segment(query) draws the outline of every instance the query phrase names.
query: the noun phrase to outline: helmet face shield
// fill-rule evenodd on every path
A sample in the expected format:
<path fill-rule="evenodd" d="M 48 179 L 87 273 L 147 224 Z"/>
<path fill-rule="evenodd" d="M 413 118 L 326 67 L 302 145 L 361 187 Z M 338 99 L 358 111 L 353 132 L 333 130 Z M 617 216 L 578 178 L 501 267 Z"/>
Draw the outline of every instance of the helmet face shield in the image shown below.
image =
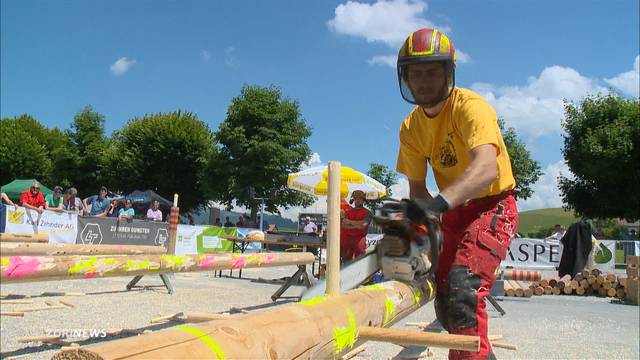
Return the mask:
<path fill-rule="evenodd" d="M 455 64 L 456 60 L 454 47 L 446 35 L 434 29 L 420 29 L 409 36 L 401 48 L 399 53 L 397 65 L 397 74 L 402 98 L 413 104 L 429 107 L 433 107 L 450 96 L 455 86 Z"/>

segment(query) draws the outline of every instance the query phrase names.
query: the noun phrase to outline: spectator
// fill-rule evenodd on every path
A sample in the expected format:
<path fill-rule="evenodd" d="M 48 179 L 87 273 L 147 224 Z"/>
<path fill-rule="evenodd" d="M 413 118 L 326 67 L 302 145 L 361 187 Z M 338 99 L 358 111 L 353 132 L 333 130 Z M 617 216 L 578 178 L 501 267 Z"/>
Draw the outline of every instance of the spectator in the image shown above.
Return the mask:
<path fill-rule="evenodd" d="M 195 222 L 191 214 L 187 214 L 188 225 L 195 225 Z"/>
<path fill-rule="evenodd" d="M 218 227 L 222 227 L 221 219 L 218 217 L 216 217 L 214 226 Z"/>
<path fill-rule="evenodd" d="M 159 202 L 160 201 L 154 200 L 151 205 L 147 212 L 146 218 L 150 221 L 156 221 L 161 222 L 162 220 L 162 213 L 160 209 L 159 208 Z"/>
<path fill-rule="evenodd" d="M 553 230 L 551 235 L 545 238 L 545 240 L 551 240 L 560 241 L 566 232 L 565 227 L 559 224 L 554 225 L 554 230 Z"/>
<path fill-rule="evenodd" d="M 236 225 L 236 227 L 246 228 L 246 224 L 245 222 L 244 215 L 240 215 L 238 220 L 235 225 Z"/>
<path fill-rule="evenodd" d="M 124 207 L 125 208 L 121 208 L 118 212 L 118 219 L 121 220 L 132 220 L 135 214 L 135 210 L 132 207 L 132 202 L 130 199 L 126 199 Z"/>
<path fill-rule="evenodd" d="M 15 207 L 16 205 L 11 200 L 5 193 L 0 193 L 0 204 L 5 204 L 10 205 Z"/>
<path fill-rule="evenodd" d="M 234 227 L 234 225 L 230 220 L 229 216 L 226 216 L 225 219 L 226 220 L 223 226 L 226 227 Z"/>
<path fill-rule="evenodd" d="M 118 210 L 119 212 L 118 206 L 118 202 L 116 199 L 112 199 L 110 205 L 109 209 L 106 216 L 109 217 L 118 217 Z"/>
<path fill-rule="evenodd" d="M 67 194 L 65 199 L 63 199 L 63 208 L 65 211 L 78 213 L 76 214 L 81 215 L 85 214 L 85 209 L 83 203 L 77 196 L 77 188 L 72 187 L 67 190 Z"/>
<path fill-rule="evenodd" d="M 371 212 L 363 206 L 367 196 L 364 192 L 356 189 L 352 194 L 350 202 L 355 204 L 350 209 L 345 207 L 345 217 L 341 220 L 340 239 L 340 254 L 342 259 L 348 261 L 361 256 L 365 254 L 366 250 L 366 236 L 368 227 L 372 220 L 373 216 Z"/>
<path fill-rule="evenodd" d="M 308 215 L 305 219 L 305 224 L 303 228 L 303 233 L 306 234 L 317 234 L 318 230 L 318 229 L 317 225 L 313 222 L 309 216 Z"/>
<path fill-rule="evenodd" d="M 19 202 L 20 205 L 26 208 L 35 210 L 40 213 L 44 212 L 45 200 L 43 195 L 40 191 L 40 184 L 34 181 L 30 188 L 24 191 L 21 195 Z"/>
<path fill-rule="evenodd" d="M 45 209 L 50 210 L 56 211 L 60 212 L 64 210 L 62 206 L 62 197 L 63 189 L 59 186 L 55 186 L 53 194 L 50 194 L 45 197 Z"/>
<path fill-rule="evenodd" d="M 98 195 L 94 195 L 84 199 L 83 203 L 86 210 L 91 203 L 91 210 L 89 214 L 91 216 L 102 217 L 106 217 L 110 206 L 110 201 L 106 198 L 108 191 L 106 187 L 102 186 L 100 190 Z"/>

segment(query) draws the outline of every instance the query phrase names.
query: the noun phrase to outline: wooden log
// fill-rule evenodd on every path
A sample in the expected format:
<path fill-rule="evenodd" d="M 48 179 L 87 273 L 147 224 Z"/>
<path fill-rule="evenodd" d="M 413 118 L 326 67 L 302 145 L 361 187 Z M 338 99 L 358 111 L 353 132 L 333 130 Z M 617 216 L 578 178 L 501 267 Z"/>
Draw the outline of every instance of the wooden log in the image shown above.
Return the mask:
<path fill-rule="evenodd" d="M 338 357 L 365 342 L 358 338 L 358 330 L 366 326 L 389 327 L 435 297 L 435 285 L 430 282 L 422 290 L 400 282 L 388 281 L 333 296 L 322 296 L 297 303 L 275 307 L 269 310 L 232 316 L 227 319 L 171 328 L 138 336 L 82 347 L 72 352 L 60 351 L 52 359 L 125 359 L 129 358 L 166 359 L 226 358 L 231 359 L 294 359 Z"/>
<path fill-rule="evenodd" d="M 606 276 L 606 280 L 612 283 L 617 281 L 617 277 L 616 276 L 614 273 L 608 273 Z"/>
<path fill-rule="evenodd" d="M 328 166 L 328 174 L 327 185 L 328 189 L 327 200 L 327 257 L 326 280 L 326 293 L 330 295 L 336 295 L 340 294 L 340 228 L 340 192 L 341 170 L 341 163 L 336 161 L 329 161 Z"/>
<path fill-rule="evenodd" d="M 573 288 L 569 285 L 567 286 L 565 286 L 562 291 L 565 295 L 569 295 L 573 293 Z"/>
<path fill-rule="evenodd" d="M 166 250 L 163 246 L 149 246 L 127 245 L 93 245 L 71 244 L 28 243 L 0 243 L 0 256 L 12 256 L 16 255 L 27 256 L 50 256 L 73 255 L 134 255 L 157 254 L 164 254 Z"/>
<path fill-rule="evenodd" d="M 579 283 L 584 277 L 584 276 L 582 272 L 578 272 L 580 273 L 577 273 L 573 279 L 574 280 Z"/>
<path fill-rule="evenodd" d="M 597 284 L 602 285 L 604 282 L 606 278 L 604 277 L 606 276 L 601 275 L 597 275 L 596 278 L 596 283 L 599 283 Z"/>
<path fill-rule="evenodd" d="M 491 345 L 496 348 L 501 348 L 511 350 L 517 350 L 517 348 L 515 345 L 504 343 L 492 342 Z"/>
<path fill-rule="evenodd" d="M 18 317 L 22 317 L 24 316 L 24 312 L 18 311 L 0 311 L 0 316 L 7 316 Z"/>
<path fill-rule="evenodd" d="M 179 208 L 177 203 L 178 201 L 178 194 L 174 194 L 174 201 L 173 205 L 170 210 L 169 227 L 169 234 L 167 244 L 167 254 L 171 255 L 175 255 L 175 251 L 177 238 L 177 227 L 179 220 Z"/>
<path fill-rule="evenodd" d="M 505 295 L 508 296 L 512 297 L 515 296 L 515 289 L 513 286 L 509 281 L 505 280 L 503 284 L 504 284 L 504 287 Z"/>
<path fill-rule="evenodd" d="M 538 281 L 542 278 L 540 272 L 535 271 L 517 270 L 505 270 L 503 276 L 505 280 L 509 280 L 532 281 Z"/>
<path fill-rule="evenodd" d="M 557 285 L 558 279 L 556 278 L 550 278 L 552 279 L 548 279 L 549 283 L 549 286 L 554 287 L 558 286 Z"/>
<path fill-rule="evenodd" d="M 600 275 L 601 273 L 601 271 L 600 270 L 596 268 L 597 269 L 592 269 L 591 271 L 591 275 L 596 276 L 596 277 Z"/>
<path fill-rule="evenodd" d="M 610 288 L 608 289 L 607 290 L 607 297 L 615 297 L 617 293 L 616 289 L 614 288 Z"/>
<path fill-rule="evenodd" d="M 602 288 L 606 289 L 607 290 L 612 288 L 613 286 L 613 285 L 610 281 L 606 280 L 602 283 Z"/>
<path fill-rule="evenodd" d="M 544 294 L 547 295 L 552 295 L 553 293 L 553 287 L 549 286 L 545 286 L 544 289 Z"/>
<path fill-rule="evenodd" d="M 600 288 L 598 290 L 598 295 L 602 297 L 607 296 L 607 290 L 608 289 Z"/>
<path fill-rule="evenodd" d="M 49 239 L 49 235 L 46 233 L 39 233 L 35 234 L 27 233 L 0 233 L 0 242 L 33 242 L 46 243 Z"/>
<path fill-rule="evenodd" d="M 618 281 L 621 287 L 625 288 L 627 283 L 627 277 L 620 277 L 619 276 Z"/>
<path fill-rule="evenodd" d="M 566 287 L 569 286 L 569 287 L 571 286 L 570 281 L 571 283 L 571 275 L 567 274 L 568 275 L 565 275 L 561 278 L 558 281 L 557 285 L 560 290 L 562 290 Z"/>
<path fill-rule="evenodd" d="M 313 254 L 309 253 L 281 253 L 235 254 L 222 253 L 201 255 L 113 255 L 79 256 L 81 255 L 42 257 L 21 256 L 1 257 L 0 280 L 1 284 L 24 282 L 107 277 L 143 275 L 214 270 L 265 267 L 306 264 L 311 264 L 315 259 Z"/>
<path fill-rule="evenodd" d="M 523 291 L 523 296 L 525 297 L 529 297 L 533 296 L 533 290 L 529 285 L 524 282 L 520 281 L 516 281 L 516 283 Z"/>
<path fill-rule="evenodd" d="M 563 291 L 559 288 L 558 287 L 554 287 L 552 291 L 553 291 L 553 295 L 560 295 L 562 292 Z"/>
<path fill-rule="evenodd" d="M 358 330 L 358 338 L 368 341 L 372 341 L 387 342 L 404 346 L 428 346 L 475 352 L 479 351 L 480 343 L 480 337 L 476 336 L 458 335 L 443 333 L 422 332 L 409 330 L 400 330 L 365 326 Z"/>
<path fill-rule="evenodd" d="M 534 295 L 539 296 L 543 295 L 545 292 L 545 288 L 544 288 L 541 286 L 536 286 L 534 290 Z"/>
<path fill-rule="evenodd" d="M 549 279 L 544 279 L 540 280 L 540 286 L 542 286 L 544 288 L 548 286 L 549 286 Z"/>
<path fill-rule="evenodd" d="M 570 281 L 570 286 L 573 290 L 577 289 L 578 285 L 579 287 L 579 282 L 574 279 Z"/>
<path fill-rule="evenodd" d="M 596 282 L 596 276 L 590 275 L 587 278 L 587 280 L 590 285 Z"/>
<path fill-rule="evenodd" d="M 626 294 L 624 288 L 621 287 L 616 289 L 616 297 L 624 299 Z"/>
<path fill-rule="evenodd" d="M 589 284 L 588 280 L 583 278 L 580 282 L 579 285 L 584 288 L 586 288 L 590 285 Z"/>
<path fill-rule="evenodd" d="M 579 295 L 583 295 L 585 294 L 585 290 L 582 286 L 578 286 L 575 290 L 576 294 Z"/>

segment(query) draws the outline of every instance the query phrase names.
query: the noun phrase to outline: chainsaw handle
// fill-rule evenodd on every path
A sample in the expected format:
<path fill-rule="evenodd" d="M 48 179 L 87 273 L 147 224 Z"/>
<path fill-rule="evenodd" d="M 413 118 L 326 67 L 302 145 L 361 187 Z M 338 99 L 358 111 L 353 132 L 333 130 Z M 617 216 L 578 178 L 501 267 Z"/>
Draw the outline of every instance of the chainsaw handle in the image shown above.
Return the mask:
<path fill-rule="evenodd" d="M 440 249 L 440 246 L 442 242 L 442 232 L 437 217 L 432 219 L 427 219 L 425 222 L 430 237 L 431 259 L 431 266 L 428 272 L 430 275 L 435 273 L 437 269 Z"/>

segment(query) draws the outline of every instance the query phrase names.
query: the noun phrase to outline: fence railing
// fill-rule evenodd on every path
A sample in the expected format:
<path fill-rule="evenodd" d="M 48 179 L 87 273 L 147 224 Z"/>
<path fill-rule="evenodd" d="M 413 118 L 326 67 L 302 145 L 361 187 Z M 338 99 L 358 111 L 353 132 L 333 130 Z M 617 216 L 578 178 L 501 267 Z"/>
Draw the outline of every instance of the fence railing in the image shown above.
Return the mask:
<path fill-rule="evenodd" d="M 628 255 L 640 256 L 640 240 L 615 240 L 616 244 L 615 245 L 616 252 L 615 257 L 615 263 L 616 267 L 626 267 L 626 261 Z"/>

